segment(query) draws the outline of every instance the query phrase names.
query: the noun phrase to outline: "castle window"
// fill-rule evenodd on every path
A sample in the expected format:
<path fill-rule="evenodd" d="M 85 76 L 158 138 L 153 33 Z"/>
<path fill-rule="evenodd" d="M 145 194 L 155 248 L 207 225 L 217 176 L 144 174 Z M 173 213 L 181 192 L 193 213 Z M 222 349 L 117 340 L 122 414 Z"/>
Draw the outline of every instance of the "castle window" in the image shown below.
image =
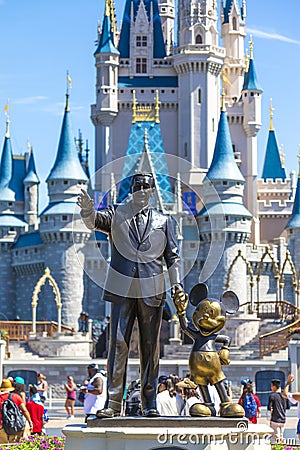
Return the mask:
<path fill-rule="evenodd" d="M 184 144 L 184 157 L 187 157 L 188 155 L 188 145 L 186 141 Z"/>
<path fill-rule="evenodd" d="M 136 47 L 147 47 L 147 36 L 145 35 L 138 35 L 140 36 L 136 36 Z"/>
<path fill-rule="evenodd" d="M 137 58 L 136 61 L 136 73 L 147 73 L 147 59 L 145 58 Z"/>
<path fill-rule="evenodd" d="M 8 206 L 13 206 L 13 203 L 12 202 L 8 202 Z"/>
<path fill-rule="evenodd" d="M 54 181 L 51 181 L 50 185 L 53 186 L 54 185 Z"/>
<path fill-rule="evenodd" d="M 199 87 L 198 92 L 198 104 L 201 104 L 201 90 Z"/>
<path fill-rule="evenodd" d="M 223 185 L 227 185 L 227 181 L 223 181 Z"/>
<path fill-rule="evenodd" d="M 202 44 L 203 42 L 202 36 L 199 34 L 196 36 L 196 44 Z"/>
<path fill-rule="evenodd" d="M 67 215 L 63 215 L 62 217 L 62 221 L 67 221 L 68 220 L 68 216 Z"/>
<path fill-rule="evenodd" d="M 10 231 L 15 231 L 14 227 L 10 227 Z"/>
<path fill-rule="evenodd" d="M 63 184 L 66 185 L 68 184 L 68 180 L 63 180 Z"/>
<path fill-rule="evenodd" d="M 215 130 L 215 121 L 213 117 L 212 119 L 212 132 L 216 131 Z"/>
<path fill-rule="evenodd" d="M 30 191 L 30 187 L 27 187 L 27 191 L 29 192 Z"/>
<path fill-rule="evenodd" d="M 237 30 L 237 22 L 236 17 L 233 17 L 232 22 L 232 26 L 233 30 Z"/>

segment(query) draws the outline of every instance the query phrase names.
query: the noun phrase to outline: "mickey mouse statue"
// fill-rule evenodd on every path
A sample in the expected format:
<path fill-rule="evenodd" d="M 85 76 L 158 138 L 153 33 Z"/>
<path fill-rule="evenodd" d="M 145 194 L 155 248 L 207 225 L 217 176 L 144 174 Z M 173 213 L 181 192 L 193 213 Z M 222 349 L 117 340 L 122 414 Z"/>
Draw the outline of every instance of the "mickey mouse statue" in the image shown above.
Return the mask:
<path fill-rule="evenodd" d="M 185 334 L 191 338 L 194 342 L 189 361 L 190 374 L 193 381 L 198 384 L 204 403 L 200 403 L 193 405 L 190 409 L 191 416 L 206 416 L 217 415 L 209 393 L 208 385 L 210 384 L 215 386 L 221 401 L 220 408 L 220 416 L 225 417 L 232 417 L 239 418 L 244 416 L 244 410 L 242 406 L 238 404 L 233 404 L 229 400 L 224 382 L 226 379 L 221 366 L 229 364 L 229 348 L 231 340 L 228 336 L 217 334 L 224 326 L 226 321 L 226 313 L 231 314 L 235 313 L 239 307 L 239 300 L 236 294 L 232 291 L 228 291 L 224 292 L 219 300 L 208 298 L 208 289 L 205 284 L 201 283 L 194 286 L 190 294 L 190 303 L 196 308 L 193 314 L 193 319 L 191 324 L 186 320 L 186 311 L 188 303 L 187 296 L 183 298 L 175 295 L 174 301 L 178 314 L 181 326 Z M 217 351 L 215 344 L 222 344 L 221 350 Z"/>

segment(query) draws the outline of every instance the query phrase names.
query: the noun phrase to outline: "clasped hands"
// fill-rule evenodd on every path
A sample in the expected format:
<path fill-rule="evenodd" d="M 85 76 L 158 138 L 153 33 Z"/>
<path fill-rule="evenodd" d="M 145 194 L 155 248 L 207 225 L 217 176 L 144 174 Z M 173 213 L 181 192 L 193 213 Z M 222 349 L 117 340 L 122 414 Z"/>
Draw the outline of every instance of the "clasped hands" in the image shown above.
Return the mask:
<path fill-rule="evenodd" d="M 180 316 L 184 314 L 185 314 L 188 304 L 188 295 L 184 293 L 183 289 L 181 287 L 177 286 L 175 287 L 175 291 L 173 294 L 173 299 L 178 315 Z"/>

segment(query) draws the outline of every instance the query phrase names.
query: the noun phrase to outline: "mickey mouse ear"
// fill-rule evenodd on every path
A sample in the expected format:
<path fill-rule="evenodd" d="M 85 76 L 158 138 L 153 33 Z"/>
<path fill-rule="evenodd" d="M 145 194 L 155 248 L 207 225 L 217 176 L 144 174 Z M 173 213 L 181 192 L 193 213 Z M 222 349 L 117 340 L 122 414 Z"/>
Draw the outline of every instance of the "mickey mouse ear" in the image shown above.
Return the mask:
<path fill-rule="evenodd" d="M 232 291 L 227 291 L 222 294 L 222 295 L 220 300 L 221 304 L 227 313 L 232 314 L 236 312 L 238 310 L 239 306 L 239 300 L 237 295 Z"/>
<path fill-rule="evenodd" d="M 191 291 L 189 296 L 190 302 L 193 306 L 197 306 L 200 302 L 201 301 L 207 298 L 208 294 L 208 288 L 206 284 L 202 283 L 199 283 L 193 287 Z"/>

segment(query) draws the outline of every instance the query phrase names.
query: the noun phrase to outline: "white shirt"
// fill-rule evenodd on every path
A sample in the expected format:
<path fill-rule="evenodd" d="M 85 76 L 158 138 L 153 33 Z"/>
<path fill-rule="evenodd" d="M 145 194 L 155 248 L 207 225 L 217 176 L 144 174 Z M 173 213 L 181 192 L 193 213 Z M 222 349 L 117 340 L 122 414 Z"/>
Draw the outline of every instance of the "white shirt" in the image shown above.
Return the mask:
<path fill-rule="evenodd" d="M 103 389 L 101 394 L 97 395 L 87 393 L 85 394 L 84 403 L 84 413 L 87 414 L 96 414 L 97 411 L 103 409 L 106 399 L 107 393 L 106 395 L 106 390 L 107 378 L 102 375 L 103 374 L 97 373 L 90 379 L 90 380 L 86 387 L 88 388 L 86 389 L 93 389 L 95 388 L 92 383 L 94 382 L 96 378 L 100 377 L 102 379 L 103 385 Z"/>
<path fill-rule="evenodd" d="M 168 390 L 165 390 L 157 394 L 157 409 L 159 412 L 161 416 L 179 416 L 181 411 L 182 405 L 182 404 L 175 394 L 172 398 L 170 395 Z"/>

